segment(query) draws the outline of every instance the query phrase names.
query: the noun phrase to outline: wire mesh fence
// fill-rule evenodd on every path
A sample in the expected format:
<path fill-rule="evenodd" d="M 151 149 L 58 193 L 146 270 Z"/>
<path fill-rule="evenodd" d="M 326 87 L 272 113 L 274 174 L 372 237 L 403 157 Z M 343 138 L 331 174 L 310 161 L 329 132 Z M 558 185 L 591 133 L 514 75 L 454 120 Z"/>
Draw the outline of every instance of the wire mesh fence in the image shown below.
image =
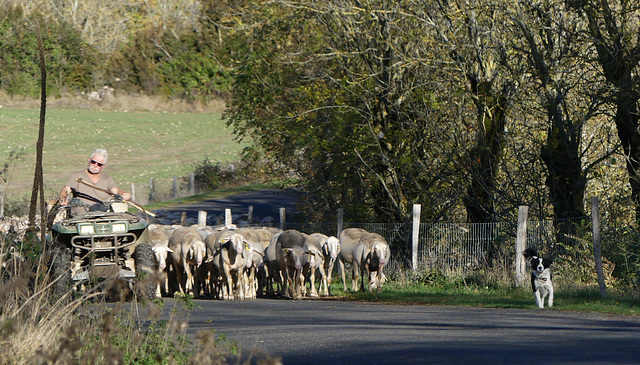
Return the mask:
<path fill-rule="evenodd" d="M 452 275 L 465 275 L 488 269 L 503 271 L 499 274 L 504 277 L 513 277 L 515 269 L 517 222 L 499 222 L 495 223 L 420 223 L 417 251 L 417 270 L 435 270 Z M 597 281 L 593 251 L 593 235 L 590 217 L 581 217 L 572 219 L 556 220 L 532 221 L 527 222 L 525 247 L 535 249 L 540 255 L 553 260 L 558 274 L 568 280 L 576 281 L 586 284 L 595 284 Z M 390 271 L 412 269 L 412 224 L 376 223 L 358 223 L 344 222 L 342 228 L 360 228 L 382 235 L 391 246 L 392 255 L 387 266 Z M 626 267 L 618 269 L 630 272 L 637 268 L 637 255 L 632 251 L 639 252 L 640 233 L 635 230 L 625 229 L 604 225 L 601 229 L 603 252 L 605 263 L 605 270 L 611 278 L 614 269 L 612 264 L 607 268 L 607 262 L 626 263 Z M 286 229 L 295 229 L 306 233 L 319 232 L 329 235 L 337 235 L 337 223 L 296 223 L 287 225 Z M 620 246 L 633 249 L 622 252 Z"/>

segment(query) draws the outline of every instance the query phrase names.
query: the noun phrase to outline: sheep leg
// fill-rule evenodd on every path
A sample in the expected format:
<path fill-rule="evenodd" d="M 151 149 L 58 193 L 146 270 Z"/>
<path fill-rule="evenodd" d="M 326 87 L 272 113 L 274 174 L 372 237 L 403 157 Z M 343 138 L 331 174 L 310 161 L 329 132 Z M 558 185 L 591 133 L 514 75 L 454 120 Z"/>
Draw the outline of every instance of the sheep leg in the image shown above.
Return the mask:
<path fill-rule="evenodd" d="M 191 265 L 185 260 L 183 260 L 183 266 L 186 276 L 185 293 L 188 294 L 193 295 L 193 276 L 191 270 Z"/>
<path fill-rule="evenodd" d="M 238 299 L 243 300 L 245 299 L 245 295 L 244 284 L 242 276 L 242 271 L 243 273 L 242 266 L 240 269 L 236 268 L 234 276 L 235 282 L 237 286 L 238 292 Z"/>
<path fill-rule="evenodd" d="M 233 300 L 234 298 L 234 290 L 233 286 L 234 284 L 229 265 L 225 263 L 223 267 L 223 282 L 225 287 L 223 290 L 223 299 L 226 300 Z"/>
<path fill-rule="evenodd" d="M 358 283 L 360 268 L 356 261 L 354 260 L 352 264 L 353 268 L 352 269 L 352 291 L 357 293 L 358 289 Z"/>
<path fill-rule="evenodd" d="M 310 282 L 311 287 L 310 290 L 310 296 L 313 297 L 317 297 L 319 296 L 315 285 L 315 276 L 316 270 L 319 268 L 313 268 L 311 269 Z"/>
<path fill-rule="evenodd" d="M 345 265 L 341 258 L 339 261 L 339 266 L 340 268 L 343 285 L 343 289 L 346 293 L 347 289 L 346 280 L 345 269 Z"/>
<path fill-rule="evenodd" d="M 302 271 L 302 270 L 295 269 L 294 271 L 293 282 L 293 298 L 296 299 L 301 299 L 302 295 L 303 286 L 304 280 L 304 275 Z"/>
<path fill-rule="evenodd" d="M 367 263 L 362 268 L 362 272 L 361 279 L 362 283 L 361 283 L 363 292 L 365 289 L 365 281 L 364 283 L 365 277 L 368 282 L 368 289 L 370 293 L 372 291 L 371 280 L 370 271 Z"/>
<path fill-rule="evenodd" d="M 318 268 L 321 276 L 321 280 L 319 285 L 321 289 L 321 295 L 324 296 L 328 296 L 328 289 L 327 278 L 325 270 L 324 265 L 320 265 Z"/>
<path fill-rule="evenodd" d="M 328 269 L 326 271 L 326 290 L 327 296 L 331 296 L 331 286 L 333 269 L 335 262 L 335 260 L 331 259 L 328 265 Z"/>
<path fill-rule="evenodd" d="M 284 270 L 284 275 L 282 287 L 283 296 L 289 296 L 289 292 L 292 283 L 291 282 L 291 276 L 289 272 L 289 268 L 286 264 Z"/>

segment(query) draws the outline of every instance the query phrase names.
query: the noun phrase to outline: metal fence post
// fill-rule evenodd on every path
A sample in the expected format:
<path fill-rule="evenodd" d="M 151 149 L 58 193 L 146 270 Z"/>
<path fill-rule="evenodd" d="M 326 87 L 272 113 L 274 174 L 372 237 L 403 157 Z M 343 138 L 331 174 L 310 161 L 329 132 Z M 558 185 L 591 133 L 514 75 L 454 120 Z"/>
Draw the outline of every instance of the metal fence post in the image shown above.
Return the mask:
<path fill-rule="evenodd" d="M 339 240 L 340 236 L 340 235 L 343 229 L 343 218 L 344 212 L 343 208 L 338 208 L 337 213 L 337 229 L 336 236 Z"/>

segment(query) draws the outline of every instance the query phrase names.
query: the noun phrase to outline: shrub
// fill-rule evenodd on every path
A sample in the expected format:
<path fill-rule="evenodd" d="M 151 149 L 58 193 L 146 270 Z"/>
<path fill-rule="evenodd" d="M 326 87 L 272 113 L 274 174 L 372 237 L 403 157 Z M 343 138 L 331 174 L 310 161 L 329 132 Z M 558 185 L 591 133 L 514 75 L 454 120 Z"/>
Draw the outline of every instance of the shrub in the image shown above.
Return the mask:
<path fill-rule="evenodd" d="M 189 297 L 181 297 L 181 305 L 171 310 L 168 321 L 159 319 L 165 305 L 161 300 L 129 303 L 122 302 L 112 303 L 105 302 L 105 294 L 110 288 L 95 287 L 84 292 L 69 291 L 58 296 L 54 296 L 46 265 L 48 252 L 44 252 L 33 255 L 23 255 L 20 251 L 20 242 L 15 244 L 5 236 L 0 236 L 0 364 L 47 363 L 71 364 L 84 363 L 153 364 L 184 363 L 202 364 L 243 363 L 255 363 L 254 359 L 239 359 L 237 344 L 225 340 L 223 336 L 215 336 L 213 331 L 200 331 L 195 337 L 186 335 L 187 324 L 181 318 L 195 306 Z"/>

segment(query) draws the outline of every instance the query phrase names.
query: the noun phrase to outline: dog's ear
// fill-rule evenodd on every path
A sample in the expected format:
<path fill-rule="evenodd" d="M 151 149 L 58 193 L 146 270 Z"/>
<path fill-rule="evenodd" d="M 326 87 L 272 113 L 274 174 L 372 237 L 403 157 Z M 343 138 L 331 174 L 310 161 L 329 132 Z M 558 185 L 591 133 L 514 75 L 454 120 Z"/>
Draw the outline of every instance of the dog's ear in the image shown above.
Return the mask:
<path fill-rule="evenodd" d="M 548 259 L 546 258 L 544 259 L 543 260 L 543 264 L 545 267 L 549 267 L 551 266 L 553 262 L 552 259 Z"/>
<path fill-rule="evenodd" d="M 529 259 L 535 256 L 537 256 L 537 251 L 531 248 L 527 248 L 527 249 L 523 251 L 523 254 L 526 259 Z"/>

